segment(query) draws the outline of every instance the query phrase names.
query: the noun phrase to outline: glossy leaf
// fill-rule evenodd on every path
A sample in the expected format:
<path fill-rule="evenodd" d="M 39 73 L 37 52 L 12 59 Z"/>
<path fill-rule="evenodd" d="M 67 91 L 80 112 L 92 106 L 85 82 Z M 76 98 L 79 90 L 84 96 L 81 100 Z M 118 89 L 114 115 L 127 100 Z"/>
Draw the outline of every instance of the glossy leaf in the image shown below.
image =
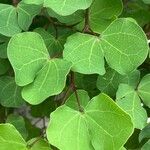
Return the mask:
<path fill-rule="evenodd" d="M 25 141 L 24 140 L 21 136 L 20 134 L 13 125 L 9 124 L 0 124 L 0 149 L 5 150 L 7 150 L 11 148 L 11 150 L 27 150 L 26 146 L 27 146 Z"/>
<path fill-rule="evenodd" d="M 133 119 L 134 127 L 140 129 L 144 128 L 147 122 L 147 114 L 145 110 L 141 105 L 141 102 L 139 97 L 135 90 L 133 88 L 126 84 L 120 84 L 118 90 L 116 94 L 116 100 L 118 105 L 125 111 L 130 114 L 132 119 Z"/>
<path fill-rule="evenodd" d="M 57 147 L 62 150 L 70 150 L 70 149 L 74 150 L 78 149 L 79 150 L 83 148 L 87 150 L 102 149 L 108 149 L 112 150 L 115 149 L 119 149 L 123 146 L 127 139 L 131 134 L 133 129 L 133 124 L 132 126 L 131 118 L 124 112 L 107 96 L 103 94 L 102 94 L 93 98 L 87 105 L 84 109 L 84 112 L 81 113 L 65 105 L 60 107 L 55 111 L 51 114 L 51 120 L 47 130 L 47 134 L 49 142 L 53 145 Z M 115 123 L 115 122 L 117 122 L 117 127 Z M 93 148 L 92 149 L 91 142 L 93 146 Z"/>

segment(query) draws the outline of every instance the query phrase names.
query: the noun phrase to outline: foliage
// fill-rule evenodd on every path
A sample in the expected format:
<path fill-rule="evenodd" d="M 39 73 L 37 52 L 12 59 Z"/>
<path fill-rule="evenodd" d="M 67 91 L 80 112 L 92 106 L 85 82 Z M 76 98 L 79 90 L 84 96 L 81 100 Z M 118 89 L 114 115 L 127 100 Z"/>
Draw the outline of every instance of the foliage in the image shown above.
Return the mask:
<path fill-rule="evenodd" d="M 150 26 L 150 0 L 47 0 L 1 0 L 0 7 L 0 111 L 0 150 L 61 150 L 116 150 L 133 149 L 150 150 L 150 125 L 148 119 L 150 116 L 150 56 L 149 52 Z"/>

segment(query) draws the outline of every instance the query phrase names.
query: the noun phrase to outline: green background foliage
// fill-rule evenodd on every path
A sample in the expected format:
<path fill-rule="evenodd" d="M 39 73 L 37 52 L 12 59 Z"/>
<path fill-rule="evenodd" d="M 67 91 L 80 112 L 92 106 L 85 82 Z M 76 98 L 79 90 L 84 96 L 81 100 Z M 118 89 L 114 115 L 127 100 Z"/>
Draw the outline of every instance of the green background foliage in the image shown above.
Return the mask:
<path fill-rule="evenodd" d="M 0 150 L 106 150 L 150 150 L 150 144 L 150 60 L 149 42 L 150 36 L 150 0 L 47 0 L 1 0 L 0 3 Z"/>

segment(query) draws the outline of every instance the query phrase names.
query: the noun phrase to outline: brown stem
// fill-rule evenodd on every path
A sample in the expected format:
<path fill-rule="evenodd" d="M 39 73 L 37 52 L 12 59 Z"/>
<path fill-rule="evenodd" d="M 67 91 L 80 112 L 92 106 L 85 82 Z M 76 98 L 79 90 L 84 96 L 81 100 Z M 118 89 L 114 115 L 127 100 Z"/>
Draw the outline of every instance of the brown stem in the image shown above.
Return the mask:
<path fill-rule="evenodd" d="M 17 0 L 12 0 L 13 5 L 16 7 L 18 5 L 19 1 Z"/>

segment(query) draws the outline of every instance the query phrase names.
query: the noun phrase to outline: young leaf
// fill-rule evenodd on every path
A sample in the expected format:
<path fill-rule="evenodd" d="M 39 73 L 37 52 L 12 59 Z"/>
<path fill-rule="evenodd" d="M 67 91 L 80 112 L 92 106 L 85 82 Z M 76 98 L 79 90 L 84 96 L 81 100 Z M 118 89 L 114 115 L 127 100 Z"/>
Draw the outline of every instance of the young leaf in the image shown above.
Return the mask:
<path fill-rule="evenodd" d="M 147 75 L 143 77 L 138 87 L 138 93 L 142 100 L 143 100 L 144 104 L 148 106 L 150 109 L 150 74 L 147 74 Z"/>
<path fill-rule="evenodd" d="M 0 149 L 3 150 L 9 150 L 7 149 L 16 150 L 27 150 L 26 146 L 27 146 L 26 142 L 24 140 L 21 136 L 20 134 L 13 125 L 7 123 L 5 124 L 0 124 Z"/>
<path fill-rule="evenodd" d="M 24 86 L 32 82 L 33 82 L 34 79 L 37 73 L 43 66 L 47 61 L 49 59 L 49 55 L 46 47 L 42 38 L 39 34 L 31 32 L 25 32 L 16 35 L 12 37 L 8 45 L 7 51 L 9 59 L 15 72 L 15 79 L 16 83 L 20 86 Z"/>
<path fill-rule="evenodd" d="M 22 88 L 16 85 L 14 78 L 6 76 L 4 76 L 0 78 L 0 104 L 6 107 L 12 107 L 16 108 L 21 106 L 25 104 L 25 103 L 21 95 L 21 92 Z"/>
<path fill-rule="evenodd" d="M 111 23 L 111 25 L 102 33 L 101 37 L 102 43 L 101 41 L 102 49 L 103 49 L 106 60 L 110 67 L 114 69 L 121 74 L 128 74 L 128 73 L 133 71 L 134 70 L 140 65 L 143 63 L 146 58 L 147 57 L 149 48 L 146 36 L 145 35 L 141 28 L 134 22 L 128 19 L 126 19 L 120 18 L 122 19 L 118 19 Z"/>
<path fill-rule="evenodd" d="M 78 72 L 84 74 L 92 74 L 96 73 L 102 75 L 105 73 L 104 62 L 104 56 L 103 51 L 100 44 L 100 40 L 96 37 L 91 35 L 88 35 L 80 33 L 78 33 L 71 35 L 67 40 L 66 45 L 65 43 L 64 54 L 63 52 L 64 59 L 68 60 L 68 61 L 72 62 L 73 65 L 72 68 L 73 71 Z"/>
<path fill-rule="evenodd" d="M 58 59 L 51 59 L 50 61 L 46 63 L 44 67 L 39 71 L 34 81 L 34 82 L 23 88 L 22 95 L 25 100 L 31 104 L 38 104 L 40 103 L 50 96 L 56 95 L 58 94 L 64 89 L 66 81 L 66 77 L 70 70 L 71 66 L 72 65 L 68 62 L 64 60 Z"/>
<path fill-rule="evenodd" d="M 55 12 L 60 15 L 65 16 L 71 15 L 72 14 L 78 10 L 85 9 L 86 9 L 91 5 L 92 1 L 93 0 L 78 0 L 74 1 L 70 0 L 45 0 L 44 3 L 44 7 L 46 7 L 50 8 Z"/>
<path fill-rule="evenodd" d="M 51 120 L 49 125 L 47 129 L 47 136 L 50 143 L 55 146 L 62 150 L 71 150 L 69 149 L 76 150 L 82 150 L 83 148 L 87 150 L 102 149 L 108 149 L 110 150 L 117 149 L 119 150 L 124 144 L 133 131 L 133 126 L 131 120 L 131 118 L 114 103 L 112 99 L 111 99 L 107 96 L 103 94 L 100 94 L 92 99 L 87 105 L 84 109 L 84 112 L 79 112 L 65 105 L 60 107 L 55 111 L 51 114 Z M 93 148 L 91 145 L 92 142 Z"/>
<path fill-rule="evenodd" d="M 1 17 L 0 26 L 0 34 L 2 34 L 9 37 L 13 36 L 13 35 L 21 32 L 21 30 L 18 25 L 17 15 L 16 8 L 10 5 L 4 4 L 0 4 L 0 19 Z"/>
<path fill-rule="evenodd" d="M 147 122 L 147 114 L 145 110 L 141 105 L 141 102 L 139 97 L 135 90 L 133 88 L 126 84 L 120 84 L 118 90 L 116 94 L 116 101 L 119 106 L 125 111 L 130 114 L 132 119 L 133 119 L 134 127 L 140 129 L 144 128 Z"/>
<path fill-rule="evenodd" d="M 28 31 L 28 29 L 31 24 L 33 19 L 36 15 L 40 13 L 41 9 L 41 6 L 37 5 L 31 5 L 25 4 L 21 2 L 21 4 L 20 2 L 17 6 L 18 18 L 18 23 L 21 28 L 26 31 L 27 29 Z"/>

